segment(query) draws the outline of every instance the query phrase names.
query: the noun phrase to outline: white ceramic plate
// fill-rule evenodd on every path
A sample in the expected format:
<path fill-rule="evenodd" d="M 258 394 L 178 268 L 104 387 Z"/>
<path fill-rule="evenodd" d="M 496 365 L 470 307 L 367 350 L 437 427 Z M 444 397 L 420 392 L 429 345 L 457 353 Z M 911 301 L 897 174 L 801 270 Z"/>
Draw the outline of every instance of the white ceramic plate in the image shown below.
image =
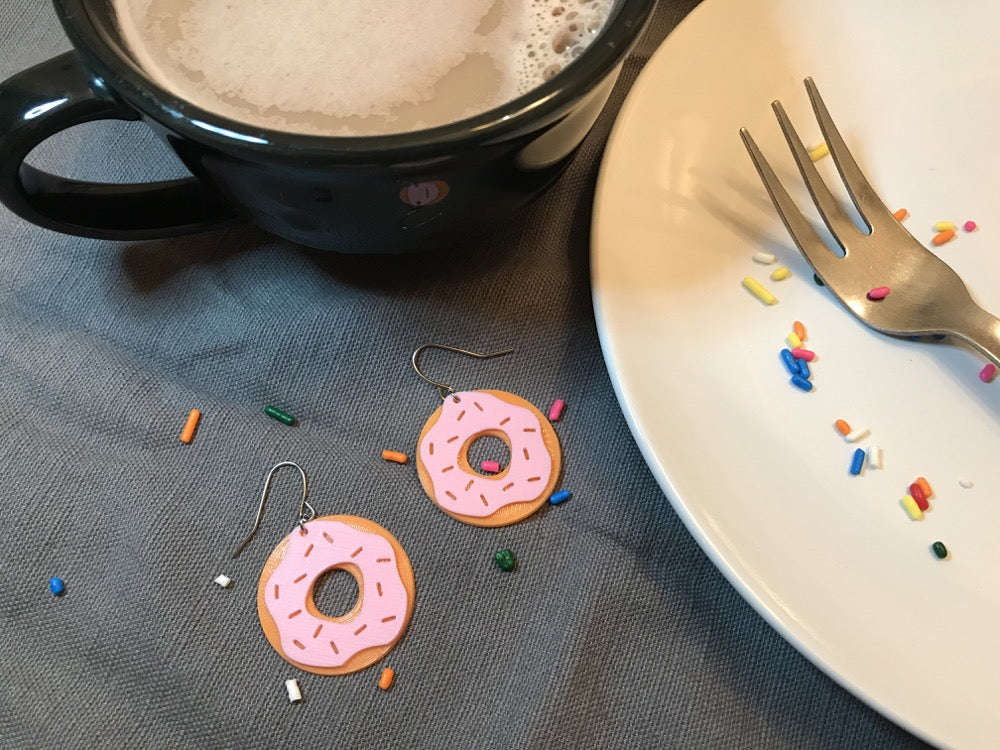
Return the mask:
<path fill-rule="evenodd" d="M 1000 694 L 1000 381 L 985 385 L 977 376 L 985 361 L 966 346 L 889 339 L 864 328 L 819 287 L 784 230 L 739 139 L 738 128 L 747 126 L 788 186 L 801 186 L 769 105 L 779 98 L 808 143 L 821 140 L 801 79 L 811 74 L 862 167 L 890 208 L 908 207 L 907 229 L 928 244 L 937 220 L 976 221 L 980 228 L 938 249 L 986 308 L 1000 313 L 1000 79 L 1000 5 L 988 2 L 920 0 L 706 0 L 670 36 L 636 82 L 612 134 L 599 180 L 594 213 L 592 258 L 593 292 L 602 345 L 625 416 L 658 481 L 692 533 L 726 576 L 772 625 L 830 676 L 902 726 L 934 744 L 967 748 L 1000 748 L 995 712 Z M 807 346 L 817 352 L 810 394 L 793 388 L 777 354 L 796 319 L 808 327 Z M 884 469 L 848 474 L 853 449 L 832 426 L 838 417 L 869 431 L 884 451 Z M 909 519 L 899 501 L 919 474 L 935 488 L 931 511 L 919 522 Z M 775 283 L 751 257 L 758 249 L 775 253 L 792 277 Z M 740 286 L 746 274 L 761 280 L 780 300 L 768 308 Z M 930 550 L 937 539 L 947 544 L 951 558 L 939 562 Z M 829 157 L 818 164 L 832 181 L 836 175 Z"/>

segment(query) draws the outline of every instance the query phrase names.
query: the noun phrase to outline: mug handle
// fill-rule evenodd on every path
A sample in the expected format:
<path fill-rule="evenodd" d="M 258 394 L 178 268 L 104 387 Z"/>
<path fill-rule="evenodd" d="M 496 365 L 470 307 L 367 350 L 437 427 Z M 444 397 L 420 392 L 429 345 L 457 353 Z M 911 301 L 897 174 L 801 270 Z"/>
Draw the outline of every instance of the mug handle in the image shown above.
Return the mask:
<path fill-rule="evenodd" d="M 19 73 L 0 84 L 0 201 L 16 214 L 37 225 L 71 235 L 114 240 L 156 239 L 209 230 L 243 221 L 241 216 L 204 183 L 193 177 L 165 181 L 131 184 L 108 184 L 69 180 L 37 169 L 23 162 L 32 149 L 54 134 L 77 124 L 104 119 L 139 121 L 139 113 L 115 97 L 85 70 L 76 52 L 67 52 Z"/>

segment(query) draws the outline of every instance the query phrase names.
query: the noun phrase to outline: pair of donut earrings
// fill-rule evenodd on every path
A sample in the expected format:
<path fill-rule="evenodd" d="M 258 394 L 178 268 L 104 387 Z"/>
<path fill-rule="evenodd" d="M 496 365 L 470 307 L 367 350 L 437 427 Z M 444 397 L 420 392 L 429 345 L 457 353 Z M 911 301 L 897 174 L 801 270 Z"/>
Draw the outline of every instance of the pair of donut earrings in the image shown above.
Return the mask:
<path fill-rule="evenodd" d="M 317 516 L 309 501 L 306 471 L 292 461 L 274 465 L 266 478 L 253 528 L 231 555 L 236 559 L 259 530 L 274 474 L 283 467 L 293 467 L 301 473 L 302 495 L 295 527 L 275 548 L 264 565 L 258 585 L 257 604 L 260 623 L 268 641 L 285 660 L 304 671 L 325 675 L 346 674 L 367 668 L 388 653 L 402 637 L 412 615 L 416 583 L 407 553 L 391 533 L 372 520 L 350 515 Z M 427 494 L 445 513 L 468 524 L 491 527 L 513 524 L 537 510 L 550 496 L 560 475 L 561 455 L 558 439 L 548 420 L 534 405 L 511 393 L 493 390 L 455 391 L 451 386 L 431 380 L 418 367 L 421 353 L 432 347 L 483 359 L 504 355 L 512 350 L 481 354 L 439 344 L 426 344 L 412 353 L 412 365 L 419 376 L 437 389 L 443 403 L 426 422 L 418 440 L 416 461 L 419 478 Z M 330 570 L 348 571 L 358 583 L 358 600 L 352 610 L 337 618 L 319 611 L 313 598 L 318 579 Z M 504 440 L 510 451 L 510 463 L 496 474 L 479 473 L 470 465 L 468 454 L 473 442 L 486 435 Z"/>

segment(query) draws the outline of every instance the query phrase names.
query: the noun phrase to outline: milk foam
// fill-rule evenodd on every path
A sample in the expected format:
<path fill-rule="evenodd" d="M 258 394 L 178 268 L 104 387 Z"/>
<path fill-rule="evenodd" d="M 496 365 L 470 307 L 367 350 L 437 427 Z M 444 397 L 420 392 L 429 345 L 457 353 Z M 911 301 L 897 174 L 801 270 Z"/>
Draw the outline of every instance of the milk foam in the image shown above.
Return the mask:
<path fill-rule="evenodd" d="M 600 31 L 616 0 L 113 0 L 122 36 L 139 64 L 165 89 L 205 109 L 253 125 L 286 131 L 348 135 L 402 132 L 446 123 L 491 109 L 533 89 L 570 63 Z"/>

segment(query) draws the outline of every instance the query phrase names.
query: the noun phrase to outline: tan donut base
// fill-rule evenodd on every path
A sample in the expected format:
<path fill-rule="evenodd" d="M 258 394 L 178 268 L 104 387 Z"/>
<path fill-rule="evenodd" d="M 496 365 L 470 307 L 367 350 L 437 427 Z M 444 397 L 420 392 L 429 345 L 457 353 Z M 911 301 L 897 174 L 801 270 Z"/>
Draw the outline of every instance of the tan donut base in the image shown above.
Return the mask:
<path fill-rule="evenodd" d="M 384 528 L 371 520 L 351 515 L 322 516 L 314 520 L 337 521 L 361 530 L 381 536 L 391 544 L 394 550 L 398 571 L 407 594 L 407 604 L 402 626 L 396 638 L 390 643 L 360 651 L 339 667 L 319 667 L 303 664 L 292 658 L 282 649 L 278 629 L 265 604 L 265 594 L 268 582 L 273 572 L 284 558 L 288 541 L 287 536 L 278 544 L 265 563 L 260 578 L 257 593 L 257 608 L 262 629 L 271 646 L 288 662 L 301 670 L 320 675 L 341 675 L 356 672 L 374 664 L 392 649 L 405 633 L 412 614 L 415 598 L 415 578 L 409 559 L 399 542 Z M 364 588 L 359 567 L 350 563 L 334 565 L 330 570 L 343 570 L 353 575 L 357 582 L 359 593 L 357 604 L 347 613 L 338 617 L 330 617 L 319 611 L 314 602 L 315 580 L 311 582 L 306 599 L 306 610 L 317 618 L 338 623 L 352 622 L 359 613 L 364 595 Z M 300 533 L 297 527 L 292 533 Z"/>
<path fill-rule="evenodd" d="M 448 515 L 467 524 L 483 527 L 497 527 L 510 525 L 524 519 L 536 511 L 548 500 L 558 483 L 561 472 L 561 450 L 558 438 L 547 417 L 531 403 L 513 394 L 502 391 L 482 389 L 482 391 L 518 407 L 526 408 L 537 417 L 541 430 L 541 436 L 552 463 L 552 472 L 549 480 L 538 496 L 530 501 L 509 504 L 486 516 L 470 516 L 451 511 L 436 498 L 430 476 L 421 458 L 420 445 L 427 434 L 441 416 L 442 408 L 438 408 L 427 421 L 418 439 L 416 458 L 417 472 L 424 490 L 433 502 Z M 458 450 L 457 465 L 462 472 L 471 476 L 499 482 L 504 478 L 509 470 L 509 465 L 496 475 L 483 475 L 473 469 L 468 460 L 468 450 L 475 440 L 483 436 L 492 436 L 502 440 L 511 448 L 510 440 L 501 429 L 480 431 L 468 438 Z"/>

